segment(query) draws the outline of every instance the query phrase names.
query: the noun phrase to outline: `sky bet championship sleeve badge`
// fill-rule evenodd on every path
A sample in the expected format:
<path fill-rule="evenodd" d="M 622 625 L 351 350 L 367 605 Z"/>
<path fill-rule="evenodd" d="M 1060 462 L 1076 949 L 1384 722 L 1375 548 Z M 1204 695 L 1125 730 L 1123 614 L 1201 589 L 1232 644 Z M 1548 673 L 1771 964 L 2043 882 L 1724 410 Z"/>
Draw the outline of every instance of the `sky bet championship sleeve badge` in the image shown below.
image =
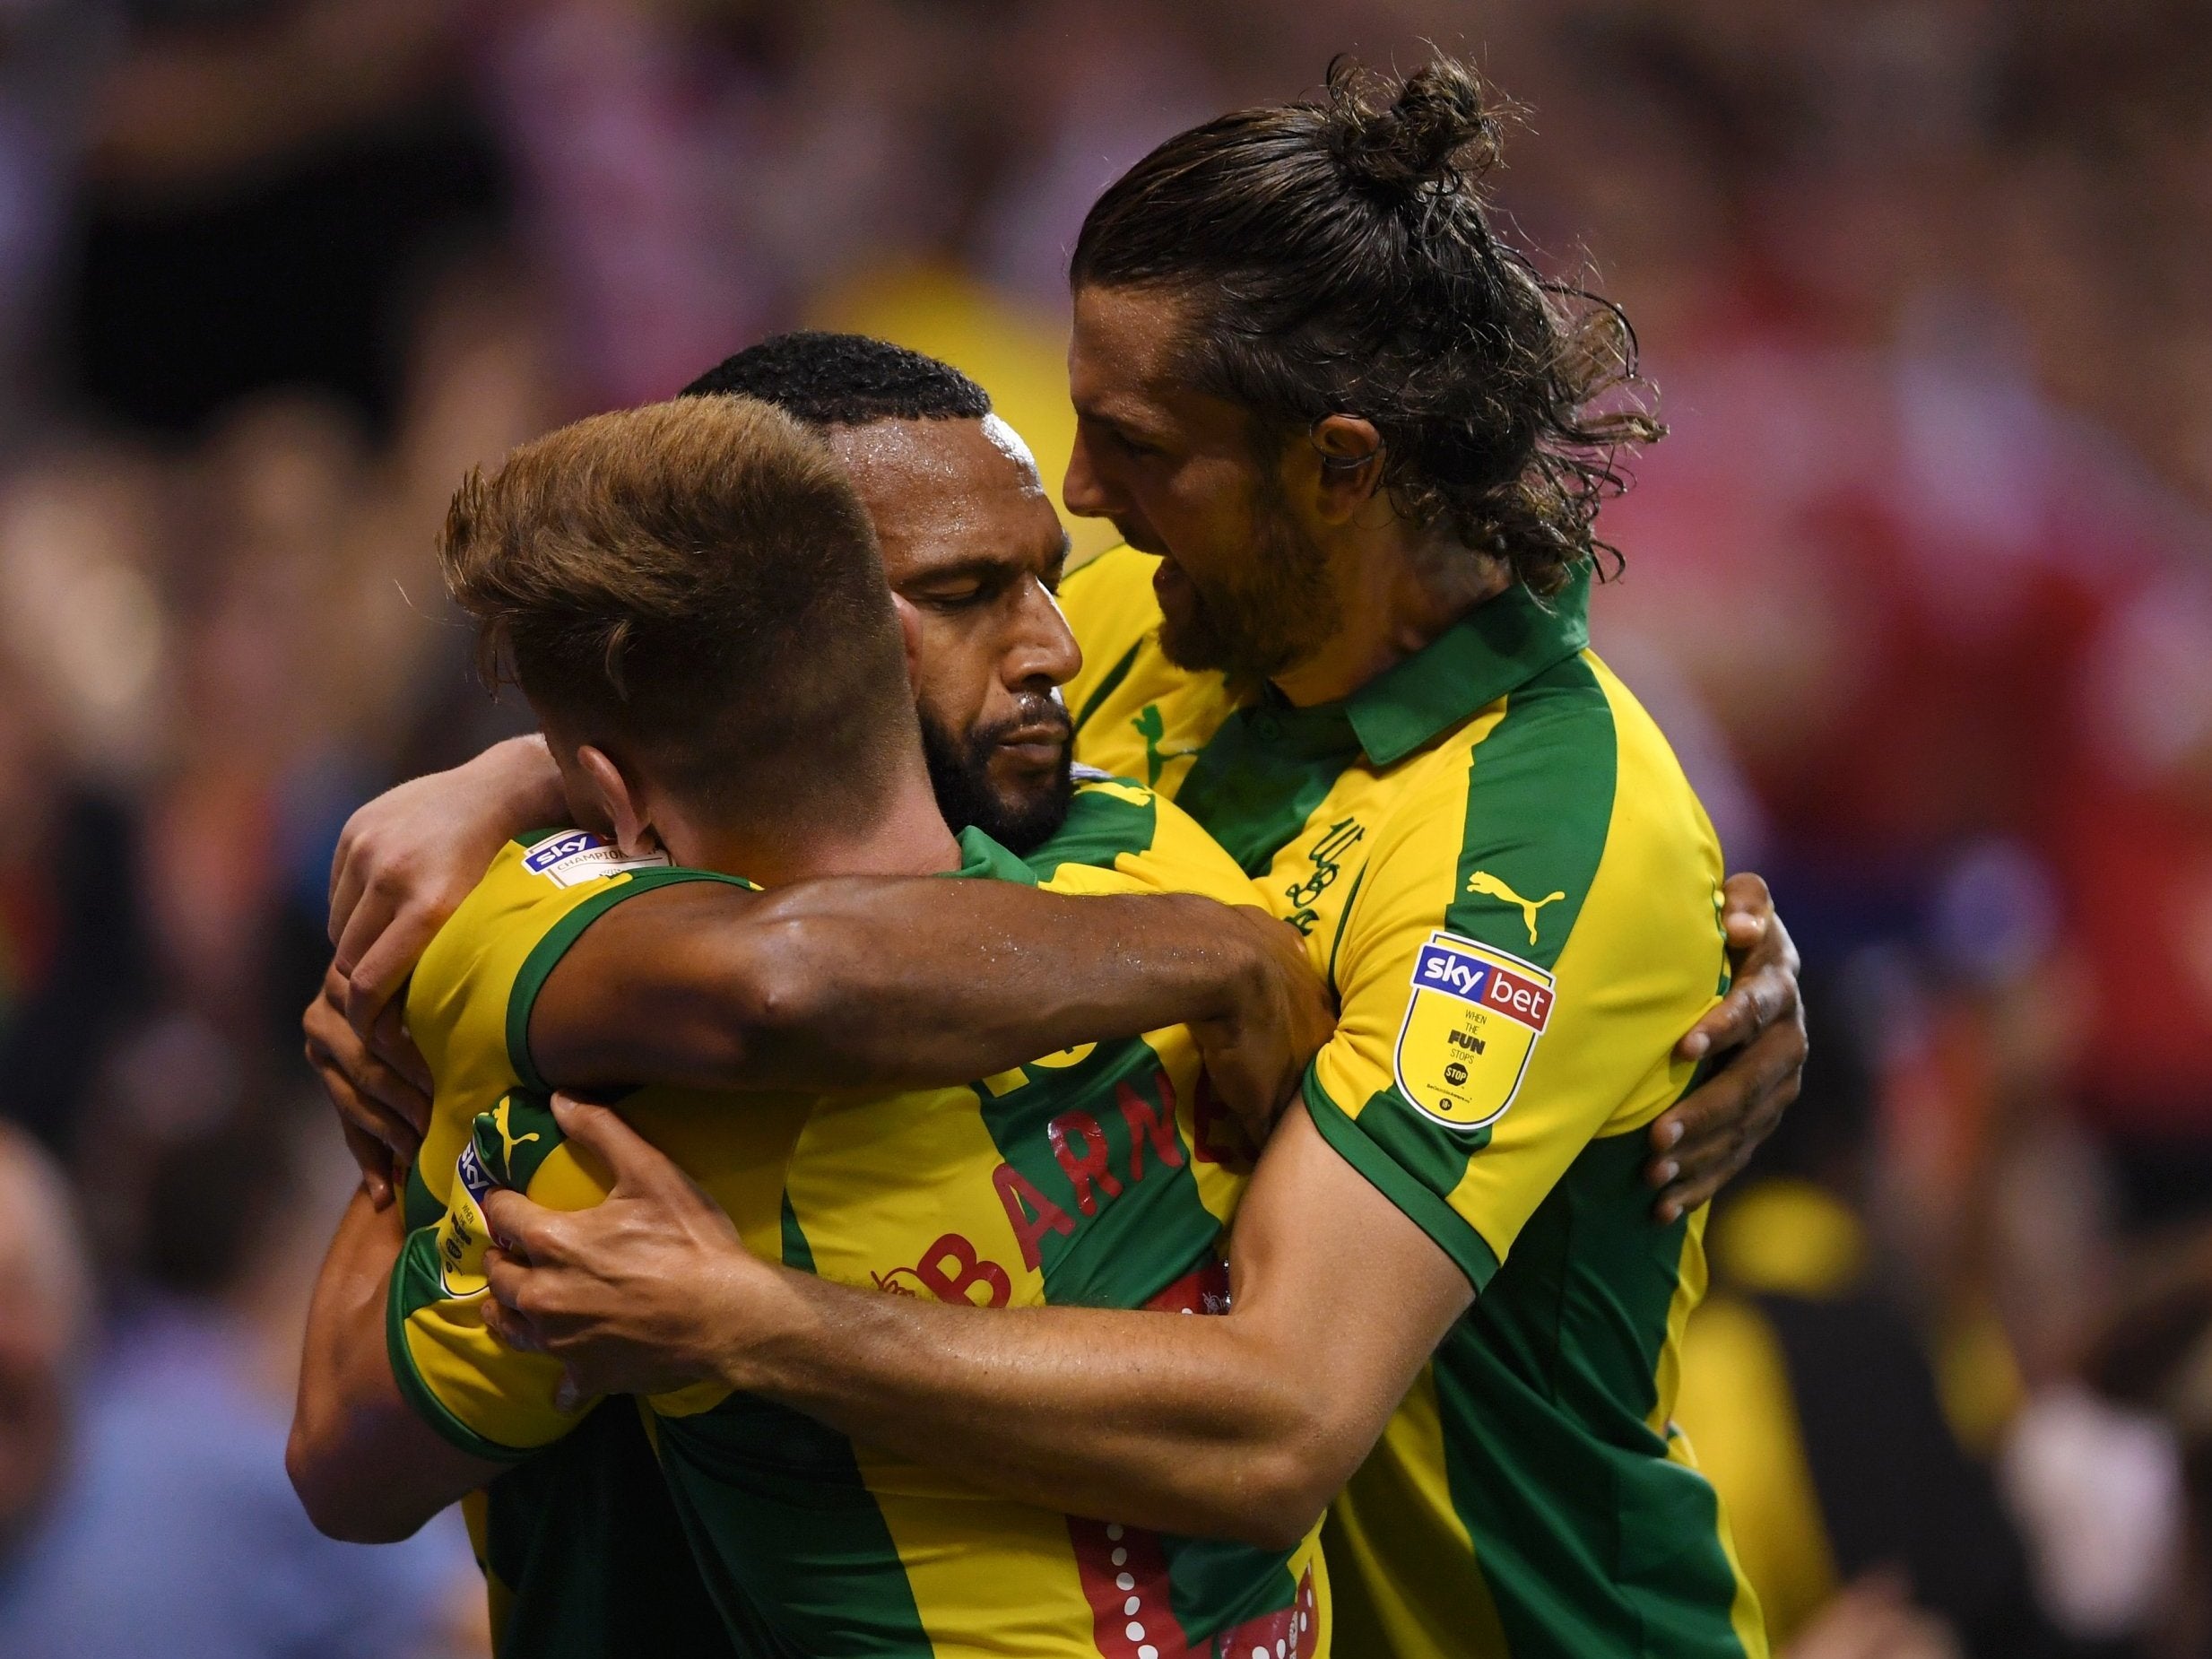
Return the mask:
<path fill-rule="evenodd" d="M 536 844 L 523 860 L 524 867 L 532 873 L 546 877 L 565 889 L 625 871 L 646 867 L 667 867 L 672 862 L 664 851 L 627 859 L 609 840 L 593 832 L 574 830 Z"/>
<path fill-rule="evenodd" d="M 1554 979 L 1543 970 L 1489 946 L 1436 931 L 1418 954 L 1411 980 L 1411 995 L 1398 1038 L 1394 1065 L 1397 1084 L 1408 1100 L 1429 1117 L 1453 1129 L 1475 1131 L 1495 1122 L 1512 1103 L 1552 1009 Z"/>

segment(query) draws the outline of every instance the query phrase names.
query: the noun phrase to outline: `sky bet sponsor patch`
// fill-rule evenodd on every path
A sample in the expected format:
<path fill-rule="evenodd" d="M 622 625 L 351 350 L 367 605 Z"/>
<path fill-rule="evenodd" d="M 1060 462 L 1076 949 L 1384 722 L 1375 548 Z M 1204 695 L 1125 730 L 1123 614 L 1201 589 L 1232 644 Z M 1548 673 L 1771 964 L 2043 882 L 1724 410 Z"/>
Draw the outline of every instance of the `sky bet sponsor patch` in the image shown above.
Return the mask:
<path fill-rule="evenodd" d="M 1548 1024 L 1553 1001 L 1553 977 L 1543 970 L 1489 946 L 1437 931 L 1418 954 L 1411 979 L 1411 993 L 1397 1043 L 1394 1072 L 1400 1090 L 1422 1113 L 1454 1129 L 1473 1130 L 1488 1125 L 1503 1114 L 1514 1098 L 1534 1046 Z"/>
<path fill-rule="evenodd" d="M 631 869 L 670 865 L 671 860 L 664 851 L 637 857 L 626 857 L 604 838 L 590 831 L 576 830 L 562 833 L 536 845 L 523 860 L 525 870 L 548 878 L 565 889 Z"/>
<path fill-rule="evenodd" d="M 446 1214 L 438 1224 L 436 1239 L 442 1289 L 447 1296 L 464 1300 L 480 1295 L 489 1287 L 482 1265 L 490 1235 L 481 1210 L 483 1200 L 497 1182 L 491 1177 L 473 1143 L 464 1144 L 456 1162 L 456 1182 Z"/>

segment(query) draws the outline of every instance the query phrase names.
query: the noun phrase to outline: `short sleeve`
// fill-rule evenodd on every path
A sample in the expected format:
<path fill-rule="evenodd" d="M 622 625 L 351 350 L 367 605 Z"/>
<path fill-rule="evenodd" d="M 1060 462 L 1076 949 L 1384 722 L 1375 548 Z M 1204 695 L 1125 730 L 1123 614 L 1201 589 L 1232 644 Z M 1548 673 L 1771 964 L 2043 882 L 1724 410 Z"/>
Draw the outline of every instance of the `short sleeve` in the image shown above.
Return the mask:
<path fill-rule="evenodd" d="M 1190 815 L 1162 795 L 1124 778 L 1089 777 L 1080 781 L 1066 821 L 1053 838 L 1025 859 L 1043 884 L 1054 892 L 1139 892 L 1196 894 L 1232 905 L 1264 907 L 1264 896 L 1223 849 Z"/>
<path fill-rule="evenodd" d="M 565 1434 L 591 1405 L 586 1401 L 565 1411 L 553 1402 L 563 1368 L 550 1357 L 519 1352 L 500 1342 L 485 1325 L 481 1312 L 489 1291 L 482 1267 L 488 1237 L 481 1204 L 493 1187 L 510 1187 L 549 1209 L 573 1211 L 597 1204 L 608 1189 L 600 1173 L 564 1140 L 543 1095 L 516 1089 L 477 1117 L 450 1175 L 448 1203 L 438 1222 L 410 1233 L 393 1274 L 387 1299 L 387 1351 L 401 1391 L 420 1415 L 448 1441 L 469 1454 L 498 1461 L 516 1461 Z"/>
<path fill-rule="evenodd" d="M 1339 1029 L 1306 1073 L 1304 1099 L 1324 1138 L 1450 1255 L 1479 1291 L 1496 1269 L 1519 1227 L 1604 1114 L 1595 1102 L 1553 1100 L 1540 1105 L 1522 1098 L 1529 1062 L 1550 1036 L 1558 990 L 1553 974 L 1450 925 L 1459 840 L 1400 833 L 1372 854 L 1336 952 L 1335 976 L 1341 1008 Z M 1543 1134 L 1519 1135 L 1510 1155 L 1493 1144 L 1509 1111 L 1542 1120 Z M 1489 1202 L 1470 1209 L 1462 1190 L 1478 1159 L 1488 1160 Z"/>
<path fill-rule="evenodd" d="M 1616 749 L 1612 710 L 1587 674 L 1561 694 L 1518 692 L 1502 721 L 1440 755 L 1378 837 L 1337 949 L 1333 972 L 1343 1010 L 1339 1030 L 1308 1070 L 1304 1098 L 1324 1138 L 1428 1233 L 1481 1290 L 1526 1222 L 1593 1139 L 1638 1128 L 1680 1095 L 1693 1076 L 1672 1046 L 1712 1003 L 1726 963 L 1715 912 L 1719 850 L 1670 757 L 1639 725 L 1629 753 Z"/>

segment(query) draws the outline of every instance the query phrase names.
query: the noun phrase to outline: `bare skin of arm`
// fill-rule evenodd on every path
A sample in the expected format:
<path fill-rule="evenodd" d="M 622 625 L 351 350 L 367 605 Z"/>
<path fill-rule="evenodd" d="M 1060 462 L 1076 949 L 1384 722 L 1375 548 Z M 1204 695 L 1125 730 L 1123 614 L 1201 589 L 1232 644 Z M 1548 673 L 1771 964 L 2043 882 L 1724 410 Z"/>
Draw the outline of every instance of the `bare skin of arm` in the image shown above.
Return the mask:
<path fill-rule="evenodd" d="M 1259 910 L 1180 894 L 1065 898 L 1008 882 L 912 878 L 847 878 L 796 884 L 768 895 L 708 882 L 663 887 L 614 907 L 580 934 L 541 989 L 530 1021 L 530 1052 L 542 1074 L 559 1086 L 589 1089 L 646 1081 L 707 1090 L 942 1086 L 989 1075 L 1062 1047 L 1185 1023 L 1193 1029 L 1221 1099 L 1263 1135 L 1334 1019 L 1295 932 Z"/>
<path fill-rule="evenodd" d="M 427 1075 L 393 1012 L 395 997 L 424 948 L 510 834 L 566 816 L 558 774 L 540 739 L 529 736 L 498 745 L 462 767 L 401 786 L 356 812 L 342 836 L 331 884 L 334 970 L 303 1019 L 308 1058 L 324 1081 L 375 1202 L 389 1203 L 395 1177 L 412 1158 L 429 1109 Z M 1710 1197 L 1748 1160 L 1795 1095 L 1807 1046 L 1797 986 L 1798 959 L 1763 880 L 1740 874 L 1725 883 L 1723 916 L 1734 978 L 1731 991 L 1681 1041 L 1685 1059 L 1727 1058 L 1713 1077 L 1652 1125 L 1646 1179 L 1654 1189 L 1654 1217 L 1663 1224 Z M 825 1022 L 833 1049 L 857 1032 L 879 1035 L 890 1044 L 933 1038 L 950 1019 L 929 1002 L 935 991 L 961 995 L 941 949 L 923 951 L 923 985 L 894 985 L 913 1021 L 900 1033 L 882 1009 L 851 995 Z M 937 895 L 925 893 L 917 912 L 879 911 L 867 943 L 842 959 L 825 950 L 814 958 L 821 972 L 871 977 L 871 951 L 887 936 L 951 939 L 926 907 Z M 1014 974 L 1010 995 L 984 1012 L 994 1032 L 1028 1008 L 1034 985 Z M 1064 1040 L 1045 1025 L 1032 1027 L 1011 1063 L 1107 1032 L 1102 1027 Z M 1050 932 L 1024 933 L 1010 923 L 1002 939 L 1028 955 L 1002 959 L 1032 964 L 1056 948 Z M 1149 978 L 1154 940 L 1122 939 L 1132 978 Z M 1210 1064 L 1227 1065 L 1225 1053 L 1209 1052 Z M 1002 1069 L 993 1065 L 966 1071 L 967 1078 Z M 1153 1024 L 1188 1016 L 1189 1007 Z"/>
<path fill-rule="evenodd" d="M 487 1317 L 511 1344 L 561 1358 L 580 1392 L 662 1390 L 707 1377 L 798 1407 L 865 1442 L 953 1470 L 998 1492 L 1049 1507 L 1180 1533 L 1239 1538 L 1270 1549 L 1295 1544 L 1366 1455 L 1472 1290 L 1448 1256 L 1323 1141 L 1300 1107 L 1285 1116 L 1239 1212 L 1231 1250 L 1233 1312 L 1206 1318 L 1068 1307 L 990 1311 L 860 1291 L 751 1258 L 714 1203 L 609 1110 L 563 1100 L 555 1107 L 566 1133 L 606 1160 L 616 1178 L 610 1198 L 594 1210 L 560 1215 L 504 1190 L 489 1195 L 488 1221 L 510 1247 L 488 1255 L 495 1299 Z"/>
<path fill-rule="evenodd" d="M 348 1542 L 389 1542 L 410 1536 L 438 1512 L 501 1472 L 503 1465 L 464 1454 L 436 1434 L 402 1398 L 385 1351 L 386 1293 L 403 1235 L 397 1210 L 377 1207 L 363 1191 L 351 1201 L 330 1246 L 310 1304 L 295 1415 L 286 1451 L 286 1468 L 308 1513 L 320 1532 Z"/>

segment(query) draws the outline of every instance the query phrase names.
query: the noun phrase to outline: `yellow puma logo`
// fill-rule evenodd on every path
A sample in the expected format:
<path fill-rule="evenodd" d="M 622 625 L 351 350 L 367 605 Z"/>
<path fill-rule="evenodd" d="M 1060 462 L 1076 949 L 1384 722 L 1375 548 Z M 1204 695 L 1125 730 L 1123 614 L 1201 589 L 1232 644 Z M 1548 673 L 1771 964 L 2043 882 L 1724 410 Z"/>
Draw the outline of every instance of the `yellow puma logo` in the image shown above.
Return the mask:
<path fill-rule="evenodd" d="M 540 1141 L 541 1136 L 533 1132 L 516 1136 L 512 1134 L 509 1119 L 512 1099 L 502 1099 L 493 1110 L 492 1119 L 503 1142 L 502 1160 L 508 1173 L 512 1174 L 514 1155 L 520 1144 Z"/>
<path fill-rule="evenodd" d="M 1477 871 L 1470 876 L 1467 890 L 1470 893 L 1485 895 L 1515 907 L 1522 912 L 1531 947 L 1538 942 L 1538 913 L 1545 905 L 1563 899 L 1566 896 L 1561 891 L 1554 891 L 1544 899 L 1533 900 L 1523 898 L 1502 880 L 1484 871 Z"/>

